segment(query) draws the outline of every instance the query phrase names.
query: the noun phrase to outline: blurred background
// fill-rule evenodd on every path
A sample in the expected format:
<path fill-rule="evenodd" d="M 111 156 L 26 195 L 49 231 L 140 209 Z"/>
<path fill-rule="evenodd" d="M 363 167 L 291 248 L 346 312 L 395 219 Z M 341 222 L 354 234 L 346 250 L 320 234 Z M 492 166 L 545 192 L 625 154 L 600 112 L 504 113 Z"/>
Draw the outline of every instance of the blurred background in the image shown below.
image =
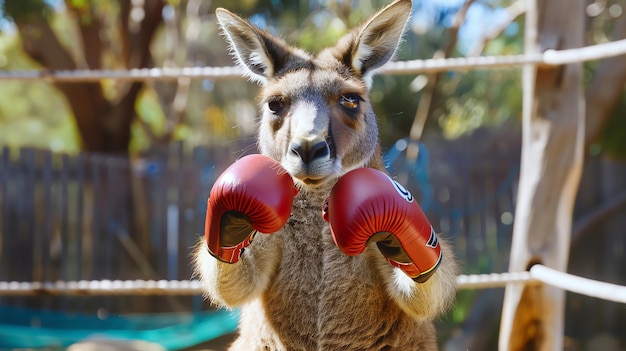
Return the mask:
<path fill-rule="evenodd" d="M 257 86 L 242 79 L 219 80 L 180 78 L 165 80 L 133 81 L 110 79 L 80 82 L 2 79 L 0 87 L 0 281 L 38 281 L 112 279 L 191 279 L 190 250 L 203 233 L 206 200 L 213 181 L 228 165 L 243 154 L 256 152 Z M 414 192 L 435 228 L 453 241 L 464 274 L 507 271 L 520 162 L 522 94 L 520 68 L 402 75 L 378 75 L 370 97 L 380 121 L 380 134 L 388 169 Z M 0 0 L 0 71 L 33 70 L 120 69 L 160 67 L 232 66 L 233 62 L 215 23 L 214 8 L 226 7 L 293 44 L 312 52 L 329 45 L 390 1 L 313 0 L 309 1 L 253 0 L 229 1 L 173 0 Z M 626 284 L 626 107 L 626 58 L 585 63 L 587 126 L 585 165 L 576 203 L 569 272 L 616 284 Z M 19 347 L 18 333 L 24 333 L 24 344 L 52 329 L 52 338 L 30 347 L 63 348 L 75 341 L 66 331 L 88 325 L 92 334 L 118 328 L 129 330 L 128 337 L 152 341 L 145 332 L 178 325 L 168 339 L 195 332 L 200 322 L 213 318 L 211 307 L 198 296 L 125 296 L 121 297 L 55 296 L 0 297 L 0 336 L 13 337 L 13 343 L 0 341 L 0 347 Z M 524 0 L 414 0 L 413 16 L 397 60 L 523 54 Z M 496 350 L 503 289 L 459 291 L 455 307 L 437 323 L 442 350 Z M 567 293 L 566 350 L 625 350 L 626 306 Z M 586 46 L 626 38 L 626 0 L 587 0 Z M 231 336 L 227 329 L 217 342 L 209 334 L 165 348 L 176 349 L 214 347 Z M 413 156 L 406 150 L 416 146 L 419 152 Z"/>

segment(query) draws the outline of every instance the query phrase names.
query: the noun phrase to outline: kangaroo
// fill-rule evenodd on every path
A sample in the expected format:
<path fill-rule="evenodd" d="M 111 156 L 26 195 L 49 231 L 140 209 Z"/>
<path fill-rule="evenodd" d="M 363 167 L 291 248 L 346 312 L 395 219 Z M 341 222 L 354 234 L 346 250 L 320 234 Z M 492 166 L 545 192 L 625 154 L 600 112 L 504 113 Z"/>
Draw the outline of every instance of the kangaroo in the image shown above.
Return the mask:
<path fill-rule="evenodd" d="M 435 329 L 432 321 L 449 307 L 456 292 L 455 279 L 457 270 L 449 244 L 441 240 L 442 262 L 426 282 L 418 283 L 388 262 L 372 242 L 361 255 L 347 256 L 333 242 L 328 224 L 321 215 L 325 200 L 338 179 L 351 170 L 366 167 L 384 170 L 378 138 L 377 119 L 368 98 L 374 73 L 393 57 L 401 39 L 412 8 L 411 0 L 397 0 L 381 10 L 363 24 L 340 39 L 337 44 L 314 55 L 293 47 L 225 9 L 216 9 L 217 18 L 234 57 L 251 80 L 260 84 L 261 115 L 258 130 L 258 146 L 261 153 L 278 162 L 288 172 L 299 191 L 293 202 L 292 212 L 285 226 L 271 235 L 257 234 L 238 263 L 231 264 L 219 261 L 210 255 L 203 239 L 195 252 L 195 268 L 209 301 L 220 307 L 241 309 L 239 334 L 229 350 L 437 350 Z"/>

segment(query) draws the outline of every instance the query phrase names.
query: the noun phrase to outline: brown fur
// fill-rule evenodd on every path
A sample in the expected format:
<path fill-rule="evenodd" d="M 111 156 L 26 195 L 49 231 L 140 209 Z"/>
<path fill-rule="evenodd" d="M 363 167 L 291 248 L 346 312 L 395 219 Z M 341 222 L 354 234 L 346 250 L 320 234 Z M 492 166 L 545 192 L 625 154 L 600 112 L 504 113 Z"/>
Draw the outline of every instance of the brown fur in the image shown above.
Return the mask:
<path fill-rule="evenodd" d="M 337 179 L 351 169 L 368 166 L 384 170 L 381 159 L 376 117 L 367 98 L 373 72 L 393 57 L 411 9 L 411 0 L 399 0 L 379 12 L 367 22 L 341 39 L 337 45 L 313 56 L 294 48 L 223 9 L 217 11 L 218 19 L 236 58 L 252 79 L 262 84 L 262 114 L 259 129 L 259 147 L 262 153 L 276 159 L 291 174 L 301 191 L 295 199 L 291 217 L 283 229 L 271 235 L 258 234 L 239 262 L 232 264 L 219 262 L 210 256 L 203 241 L 196 250 L 196 267 L 209 299 L 218 306 L 230 308 L 241 307 L 240 335 L 230 350 L 437 350 L 436 337 L 432 320 L 448 308 L 454 296 L 456 268 L 451 250 L 446 242 L 442 242 L 443 262 L 427 283 L 418 284 L 387 262 L 373 243 L 363 253 L 354 257 L 345 256 L 334 244 L 327 224 L 321 217 L 323 202 Z M 306 164 L 290 150 L 293 142 L 310 145 L 326 141 L 331 152 Z M 346 94 L 362 98 L 356 113 L 348 112 L 337 102 Z M 276 107 L 279 100 L 283 107 L 276 113 L 270 112 L 270 106 Z"/>

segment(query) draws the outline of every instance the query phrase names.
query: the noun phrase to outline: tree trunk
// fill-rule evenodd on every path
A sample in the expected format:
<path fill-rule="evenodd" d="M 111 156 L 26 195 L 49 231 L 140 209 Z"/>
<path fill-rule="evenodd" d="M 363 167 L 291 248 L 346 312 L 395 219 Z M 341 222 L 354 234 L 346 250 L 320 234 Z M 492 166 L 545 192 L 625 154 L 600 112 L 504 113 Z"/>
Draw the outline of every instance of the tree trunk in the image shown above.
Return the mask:
<path fill-rule="evenodd" d="M 564 272 L 567 268 L 573 207 L 582 169 L 585 126 L 582 84 L 582 63 L 556 67 L 538 67 L 531 65 L 525 66 L 523 72 L 524 96 L 523 131 L 521 171 L 509 271 L 515 272 L 528 270 L 533 264 L 539 263 Z M 499 350 L 529 350 L 550 351 L 563 349 L 564 311 L 565 291 L 546 285 L 532 285 L 510 284 L 506 287 L 499 344 Z M 526 53 L 536 53 L 551 49 L 566 49 L 580 47 L 584 45 L 584 0 L 538 0 L 529 2 L 526 20 Z"/>
<path fill-rule="evenodd" d="M 58 82 L 54 84 L 64 95 L 73 114 L 81 140 L 82 149 L 86 151 L 110 154 L 127 154 L 130 142 L 132 121 L 136 118 L 135 104 L 144 82 L 119 83 L 116 89 L 118 98 L 108 100 L 99 82 Z M 47 70 L 73 70 L 85 66 L 91 69 L 101 69 L 103 50 L 104 46 L 99 35 L 102 23 L 92 4 L 88 6 L 90 12 L 87 21 L 81 18 L 77 20 L 83 52 L 83 57 L 74 58 L 61 43 L 50 25 L 49 21 L 39 10 L 14 18 L 20 35 L 24 51 Z M 128 27 L 130 8 L 127 1 L 120 1 L 120 41 L 125 44 L 119 65 L 126 68 L 138 68 L 149 67 L 151 63 L 150 45 L 156 29 L 162 22 L 163 0 L 146 0 L 143 6 L 145 14 L 144 19 L 133 29 Z M 68 5 L 75 16 L 80 17 L 80 11 Z"/>

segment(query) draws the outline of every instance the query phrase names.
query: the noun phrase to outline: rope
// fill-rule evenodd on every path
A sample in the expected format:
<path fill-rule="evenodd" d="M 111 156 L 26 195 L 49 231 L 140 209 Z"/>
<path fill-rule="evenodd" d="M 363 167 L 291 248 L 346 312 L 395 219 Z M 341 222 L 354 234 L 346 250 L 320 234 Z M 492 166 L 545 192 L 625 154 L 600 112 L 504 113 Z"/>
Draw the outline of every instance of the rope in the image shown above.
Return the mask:
<path fill-rule="evenodd" d="M 457 288 L 462 290 L 475 289 L 502 288 L 506 286 L 509 283 L 524 283 L 524 284 L 536 282 L 531 277 L 529 272 L 511 272 L 507 273 L 478 274 L 470 275 L 459 275 L 457 278 Z"/>
<path fill-rule="evenodd" d="M 573 275 L 555 270 L 551 268 L 541 265 L 533 265 L 530 270 L 530 275 L 533 279 L 558 288 L 572 292 L 605 300 L 622 303 L 626 303 L 626 286 L 622 286 L 594 280 Z"/>
<path fill-rule="evenodd" d="M 456 58 L 415 60 L 401 61 L 391 62 L 384 66 L 381 72 L 392 75 L 447 71 L 459 71 L 486 68 L 503 68 L 518 67 L 527 64 L 543 64 L 543 54 L 537 54 L 529 55 L 527 54 L 521 54 L 517 55 L 488 56 L 470 57 L 460 57 Z"/>
<path fill-rule="evenodd" d="M 144 281 L 140 280 L 128 281 L 112 280 L 99 280 L 101 281 L 16 282 L 0 282 L 0 296 L 66 295 L 92 295 L 96 296 L 135 295 L 199 295 L 203 294 L 200 281 L 196 280 L 172 281 L 161 280 L 157 281 L 153 280 Z M 593 280 L 558 271 L 541 265 L 534 265 L 529 272 L 512 272 L 487 274 L 461 275 L 457 277 L 457 289 L 476 289 L 501 288 L 511 283 L 532 284 L 542 283 L 573 292 L 615 302 L 626 303 L 626 286 L 617 285 Z"/>
<path fill-rule="evenodd" d="M 65 296 L 69 295 L 76 296 L 105 296 L 128 295 L 199 295 L 203 293 L 199 281 L 195 280 L 183 281 L 150 280 L 146 281 L 141 280 L 127 281 L 95 280 L 94 281 L 22 282 L 0 282 L 0 296 L 38 296 L 42 295 Z M 531 281 L 528 271 L 518 273 L 485 274 L 475 275 L 462 275 L 457 277 L 457 288 L 462 289 L 480 289 L 504 287 L 508 283 L 525 283 Z"/>
<path fill-rule="evenodd" d="M 0 80 L 43 80 L 53 82 L 64 82 L 68 83 L 83 82 L 95 82 L 106 79 L 111 79 L 129 81 L 175 80 L 181 78 L 207 79 L 214 80 L 226 80 L 239 79 L 243 78 L 243 71 L 238 67 L 187 67 L 183 68 L 148 68 L 124 70 L 49 70 L 42 71 L 30 70 L 0 71 Z"/>
<path fill-rule="evenodd" d="M 448 71 L 454 71 L 484 68 L 497 68 L 516 67 L 528 64 L 534 64 L 548 66 L 557 66 L 561 65 L 594 60 L 623 55 L 626 55 L 626 39 L 600 44 L 575 49 L 557 50 L 548 50 L 542 53 L 513 55 L 469 57 L 459 58 L 416 60 L 393 62 L 386 65 L 382 71 L 388 74 L 406 74 L 427 72 Z"/>
<path fill-rule="evenodd" d="M 583 48 L 562 50 L 548 50 L 543 53 L 513 55 L 414 60 L 392 62 L 383 67 L 382 73 L 393 75 L 445 71 L 458 71 L 485 68 L 496 68 L 517 67 L 527 64 L 553 66 L 602 59 L 626 54 L 626 39 L 589 46 Z M 153 68 L 122 70 L 50 70 L 42 71 L 32 70 L 0 71 L 0 80 L 40 80 L 60 82 L 92 82 L 108 79 L 132 81 L 169 80 L 185 78 L 219 80 L 243 78 L 243 71 L 238 67 L 197 67 L 175 68 Z"/>
<path fill-rule="evenodd" d="M 533 284 L 542 283 L 568 291 L 613 302 L 626 303 L 626 286 L 618 285 L 585 278 L 559 271 L 553 269 L 542 265 L 534 265 L 529 272 L 516 272 L 496 274 L 466 275 L 457 276 L 457 287 L 460 289 L 480 289 L 504 287 L 510 283 L 516 283 Z"/>
<path fill-rule="evenodd" d="M 0 296 L 28 296 L 51 295 L 63 296 L 68 295 L 91 295 L 95 296 L 132 295 L 202 295 L 201 284 L 198 280 L 173 281 L 159 280 L 160 281 L 150 280 L 146 281 L 142 280 L 127 281 L 115 280 L 100 280 L 98 281 L 78 281 L 36 282 L 0 282 Z"/>

